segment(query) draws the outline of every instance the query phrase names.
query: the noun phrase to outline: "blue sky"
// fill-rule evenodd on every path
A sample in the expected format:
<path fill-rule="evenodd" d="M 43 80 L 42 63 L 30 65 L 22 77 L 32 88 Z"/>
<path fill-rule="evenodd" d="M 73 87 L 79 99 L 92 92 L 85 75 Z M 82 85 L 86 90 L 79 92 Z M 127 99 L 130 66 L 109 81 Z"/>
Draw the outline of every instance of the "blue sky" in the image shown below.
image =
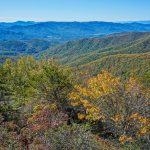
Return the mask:
<path fill-rule="evenodd" d="M 133 20 L 131 21 L 140 20 L 150 20 L 150 0 L 0 0 L 0 22 L 5 21 L 9 22 L 13 21 L 22 20 L 45 21 L 126 21 Z"/>

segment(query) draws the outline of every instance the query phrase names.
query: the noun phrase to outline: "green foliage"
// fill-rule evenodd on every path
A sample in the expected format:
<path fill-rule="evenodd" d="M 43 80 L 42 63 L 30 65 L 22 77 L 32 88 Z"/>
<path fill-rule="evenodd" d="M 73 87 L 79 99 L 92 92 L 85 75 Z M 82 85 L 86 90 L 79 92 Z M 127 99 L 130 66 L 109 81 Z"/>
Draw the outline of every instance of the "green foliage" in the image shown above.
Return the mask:
<path fill-rule="evenodd" d="M 60 62 L 68 66 L 72 66 L 75 68 L 79 68 L 76 70 L 81 70 L 84 72 L 88 71 L 91 76 L 96 74 L 103 69 L 108 70 L 113 74 L 119 76 L 120 76 L 124 79 L 126 79 L 133 73 L 139 77 L 147 87 L 148 83 L 148 73 L 150 66 L 150 57 L 149 53 L 150 49 L 149 50 L 150 44 L 150 34 L 148 33 L 123 33 L 121 34 L 115 34 L 101 38 L 97 38 L 85 39 L 77 41 L 69 42 L 63 45 L 47 50 L 47 55 L 59 58 Z M 80 71 L 77 71 L 77 75 L 78 73 Z"/>
<path fill-rule="evenodd" d="M 128 79 L 130 75 L 134 74 L 135 75 L 139 77 L 145 85 L 148 85 L 149 83 L 149 75 L 150 61 L 150 57 L 149 53 L 143 53 L 141 54 L 121 54 L 110 56 L 105 57 L 96 61 L 89 63 L 80 67 L 82 71 L 83 70 L 87 70 L 87 68 L 92 75 L 96 74 L 101 70 L 103 69 L 108 70 L 113 74 L 116 76 L 119 76 L 123 78 L 124 79 Z"/>
<path fill-rule="evenodd" d="M 7 59 L 5 63 L 0 66 L 0 109 L 0 116 L 2 116 L 2 122 L 0 119 L 0 128 L 4 128 L 4 132 L 6 130 L 3 135 L 0 135 L 0 139 L 4 137 L 4 141 L 2 141 L 2 145 L 4 145 L 4 149 L 12 145 L 6 141 L 9 140 L 16 146 L 16 144 L 23 145 L 20 147 L 28 147 L 32 142 L 32 136 L 33 136 L 32 132 L 28 132 L 31 130 L 31 125 L 28 121 L 30 117 L 37 118 L 37 120 L 35 118 L 32 122 L 37 121 L 37 126 L 35 128 L 39 129 L 38 122 L 39 120 L 43 121 L 44 120 L 47 125 L 52 124 L 53 126 L 57 126 L 57 123 L 63 124 L 62 120 L 66 120 L 67 116 L 65 110 L 67 103 L 67 99 L 68 95 L 72 88 L 72 83 L 70 73 L 68 69 L 64 70 L 59 66 L 52 60 L 48 60 L 38 61 L 34 60 L 33 57 L 23 57 L 15 61 L 10 60 L 12 59 Z M 32 113 L 36 105 L 42 101 L 46 104 L 41 106 L 44 108 L 42 109 L 39 115 L 39 110 L 36 114 Z M 57 111 L 52 111 L 54 105 L 57 109 L 58 107 Z M 14 136 L 11 137 L 10 126 L 12 130 Z M 52 119 L 54 123 L 49 123 L 50 121 L 50 114 Z M 56 121 L 56 116 L 58 116 L 58 121 Z M 60 113 L 61 110 L 65 112 Z M 47 116 L 46 120 L 43 118 Z M 15 126 L 18 126 L 17 130 Z M 46 124 L 42 125 L 46 126 Z"/>
<path fill-rule="evenodd" d="M 24 105 L 29 101 L 37 101 L 41 100 L 50 101 L 51 103 L 55 102 L 60 107 L 66 106 L 67 102 L 67 96 L 69 92 L 72 88 L 72 84 L 69 71 L 65 71 L 55 63 L 51 60 L 36 61 L 31 57 L 22 57 L 16 61 L 12 61 L 8 58 L 5 63 L 0 67 L 0 88 L 1 104 L 0 106 L 2 111 L 7 112 L 12 106 L 12 109 L 17 110 L 21 110 Z M 9 111 L 12 112 L 12 110 Z"/>
<path fill-rule="evenodd" d="M 45 65 L 40 73 L 34 75 L 33 80 L 35 81 L 35 85 L 34 85 L 38 92 L 37 95 L 39 95 L 40 100 L 41 98 L 49 101 L 57 103 L 58 105 L 62 107 L 62 106 L 65 107 L 67 103 L 67 96 L 70 91 L 71 91 L 72 87 L 71 79 L 68 71 L 64 71 L 60 68 L 57 66 L 53 64 L 48 64 L 48 66 Z"/>
<path fill-rule="evenodd" d="M 150 74 L 149 70 L 150 66 L 149 44 L 149 33 L 124 33 L 111 35 L 100 39 L 85 39 L 75 42 L 69 42 L 62 46 L 48 50 L 49 56 L 60 57 L 60 61 L 66 65 L 73 66 L 80 65 L 72 70 L 64 66 L 60 66 L 52 59 L 35 60 L 33 57 L 21 57 L 17 60 L 11 59 L 6 59 L 5 63 L 1 64 L 0 69 L 0 149 L 50 149 L 57 150 L 62 149 L 67 150 L 74 149 L 88 150 L 129 149 L 147 149 L 149 145 L 149 96 Z M 30 46 L 38 47 L 36 50 L 31 48 L 28 52 L 39 54 L 45 45 L 42 40 L 37 43 L 33 39 Z M 23 55 L 25 51 L 21 52 L 14 50 Z M 99 74 L 102 69 L 106 70 Z M 76 82 L 72 82 L 74 77 Z M 87 128 L 86 124 L 90 124 Z"/>
<path fill-rule="evenodd" d="M 16 58 L 20 56 L 32 55 L 36 56 L 41 54 L 39 53 L 41 53 L 47 49 L 56 45 L 60 43 L 54 40 L 50 40 L 50 41 L 42 39 L 33 39 L 31 40 L 6 40 L 0 41 L 0 54 L 1 56 L 0 61 L 4 62 L 5 58 L 10 57 Z"/>
<path fill-rule="evenodd" d="M 61 63 L 73 66 L 81 65 L 89 63 L 98 60 L 102 59 L 104 57 L 112 55 L 121 54 L 128 54 L 145 53 L 150 51 L 149 47 L 150 43 L 150 34 L 148 33 L 127 33 L 125 34 L 118 34 L 101 38 L 97 38 L 85 39 L 82 40 L 69 42 L 63 45 L 47 50 L 47 55 L 50 56 L 54 57 L 59 58 Z"/>

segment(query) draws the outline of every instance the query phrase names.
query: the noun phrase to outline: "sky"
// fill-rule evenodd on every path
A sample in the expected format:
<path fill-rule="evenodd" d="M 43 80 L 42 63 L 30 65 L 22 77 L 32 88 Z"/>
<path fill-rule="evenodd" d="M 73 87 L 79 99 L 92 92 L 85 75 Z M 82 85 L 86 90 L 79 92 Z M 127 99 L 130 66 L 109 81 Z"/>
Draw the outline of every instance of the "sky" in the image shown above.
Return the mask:
<path fill-rule="evenodd" d="M 111 21 L 115 22 L 122 21 L 133 21 L 150 20 L 150 0 L 0 0 L 0 22 L 11 22 L 20 20 L 25 21 Z"/>

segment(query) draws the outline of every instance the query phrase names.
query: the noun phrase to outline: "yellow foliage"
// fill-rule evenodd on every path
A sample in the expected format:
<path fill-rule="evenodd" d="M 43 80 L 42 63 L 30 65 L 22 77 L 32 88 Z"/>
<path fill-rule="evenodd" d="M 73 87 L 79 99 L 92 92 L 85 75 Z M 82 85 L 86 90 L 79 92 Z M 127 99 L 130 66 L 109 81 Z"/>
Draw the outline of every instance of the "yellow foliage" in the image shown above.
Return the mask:
<path fill-rule="evenodd" d="M 141 114 L 135 113 L 133 114 L 129 117 L 130 121 L 131 119 L 139 121 L 139 123 L 143 124 L 144 125 L 150 124 L 150 119 L 146 117 L 139 115 Z"/>
<path fill-rule="evenodd" d="M 70 95 L 71 104 L 74 106 L 84 106 L 84 107 L 86 110 L 86 119 L 91 120 L 95 120 L 101 118 L 100 116 L 100 112 L 99 108 L 95 107 L 93 103 L 100 97 L 108 94 L 114 91 L 116 86 L 120 85 L 119 84 L 119 78 L 116 78 L 111 75 L 111 74 L 106 71 L 102 71 L 102 73 L 97 75 L 96 77 L 93 77 L 88 80 L 85 87 L 83 87 L 79 85 L 77 85 L 74 87 L 75 89 Z"/>
<path fill-rule="evenodd" d="M 121 122 L 119 121 L 123 120 L 123 116 L 118 114 L 113 117 L 111 117 L 112 120 L 117 123 L 117 122 Z"/>
<path fill-rule="evenodd" d="M 126 142 L 131 142 L 132 140 L 132 138 L 127 136 L 127 135 L 124 134 L 119 137 L 119 141 L 122 145 L 123 144 Z"/>
<path fill-rule="evenodd" d="M 86 118 L 86 115 L 84 114 L 78 113 L 77 116 L 78 114 L 78 119 L 82 120 Z"/>
<path fill-rule="evenodd" d="M 45 109 L 50 109 L 54 110 L 57 109 L 57 105 L 55 104 L 37 104 L 37 105 L 33 107 L 33 112 L 37 112 L 42 110 Z"/>
<path fill-rule="evenodd" d="M 88 83 L 88 88 L 87 88 L 89 92 L 91 95 L 91 97 L 95 99 L 101 96 L 102 96 L 106 95 L 114 91 L 116 86 L 120 85 L 119 84 L 119 78 L 114 77 L 109 73 L 106 71 L 102 71 L 102 73 L 97 75 L 97 76 L 90 79 L 89 79 L 87 83 Z"/>
<path fill-rule="evenodd" d="M 35 112 L 39 111 L 43 109 L 44 105 L 39 104 L 35 106 L 34 105 L 33 112 Z"/>
<path fill-rule="evenodd" d="M 49 105 L 45 105 L 43 109 L 49 109 L 56 110 L 57 109 L 57 105 L 55 104 L 47 104 Z"/>
<path fill-rule="evenodd" d="M 70 94 L 70 99 L 71 105 L 76 106 L 84 106 L 84 107 L 86 110 L 86 119 L 91 120 L 95 120 L 100 118 L 103 116 L 100 116 L 100 109 L 96 107 L 94 103 L 99 97 L 109 94 L 115 90 L 116 86 L 120 85 L 119 84 L 119 78 L 114 77 L 109 73 L 106 71 L 102 71 L 102 73 L 97 75 L 96 77 L 93 77 L 89 79 L 86 83 L 85 87 L 80 86 L 82 85 L 77 85 L 73 88 L 76 89 L 71 93 Z"/>
<path fill-rule="evenodd" d="M 138 135 L 141 136 L 148 135 L 150 132 L 150 125 L 146 125 L 148 126 L 144 126 L 140 128 Z"/>
<path fill-rule="evenodd" d="M 140 123 L 140 127 L 138 133 L 137 132 L 138 136 L 143 136 L 150 133 L 150 119 L 146 117 L 139 115 L 141 114 L 135 113 L 131 115 L 129 119 L 131 120 L 132 119 L 138 121 Z"/>
<path fill-rule="evenodd" d="M 145 125 L 150 124 L 150 119 L 149 119 L 145 117 L 139 116 L 138 118 L 139 122 Z"/>
<path fill-rule="evenodd" d="M 138 119 L 139 115 L 138 113 L 136 113 L 132 114 L 129 118 L 130 119 Z"/>

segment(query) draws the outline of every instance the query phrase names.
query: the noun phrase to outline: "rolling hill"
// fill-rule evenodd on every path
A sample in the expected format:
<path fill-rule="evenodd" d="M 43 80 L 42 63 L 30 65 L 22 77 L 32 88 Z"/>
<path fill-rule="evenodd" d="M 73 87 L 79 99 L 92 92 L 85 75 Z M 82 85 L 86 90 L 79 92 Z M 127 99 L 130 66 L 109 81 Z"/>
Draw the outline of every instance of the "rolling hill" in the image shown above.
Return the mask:
<path fill-rule="evenodd" d="M 132 73 L 133 74 L 137 76 L 146 84 L 148 83 L 147 80 L 149 78 L 145 77 L 150 75 L 150 34 L 149 32 L 145 33 L 134 32 L 130 33 L 122 33 L 109 35 L 105 37 L 101 38 L 94 38 L 84 39 L 76 41 L 68 42 L 62 45 L 51 48 L 46 51 L 45 55 L 59 59 L 61 63 L 68 66 L 72 66 L 74 68 L 81 70 L 86 72 L 86 71 L 90 72 L 91 75 L 95 75 L 97 74 L 103 69 L 109 70 L 111 72 L 115 75 L 120 76 L 125 79 L 129 77 Z"/>
<path fill-rule="evenodd" d="M 101 22 L 23 22 L 19 22 L 11 23 L 0 23 L 0 62 L 2 62 L 8 57 L 14 58 L 19 56 L 32 55 L 36 57 L 41 59 L 46 56 L 55 58 L 59 60 L 62 64 L 73 67 L 78 67 L 84 70 L 88 68 L 88 69 L 92 70 L 90 74 L 95 74 L 102 69 L 106 69 L 110 70 L 113 74 L 117 75 L 121 75 L 125 78 L 134 70 L 143 80 L 145 74 L 149 74 L 148 69 L 150 66 L 150 60 L 149 56 L 150 48 L 150 24 L 134 23 L 136 22 L 128 23 L 123 23 Z"/>
<path fill-rule="evenodd" d="M 48 49 L 45 54 L 46 55 L 50 57 L 59 58 L 62 63 L 72 65 L 70 66 L 82 65 L 101 58 L 108 55 L 121 54 L 129 54 L 140 53 L 149 52 L 150 50 L 150 32 L 145 33 L 133 32 L 131 33 L 124 33 L 108 35 L 108 36 L 101 38 L 95 38 L 83 39 L 81 40 L 68 42 L 62 45 L 52 48 Z"/>

